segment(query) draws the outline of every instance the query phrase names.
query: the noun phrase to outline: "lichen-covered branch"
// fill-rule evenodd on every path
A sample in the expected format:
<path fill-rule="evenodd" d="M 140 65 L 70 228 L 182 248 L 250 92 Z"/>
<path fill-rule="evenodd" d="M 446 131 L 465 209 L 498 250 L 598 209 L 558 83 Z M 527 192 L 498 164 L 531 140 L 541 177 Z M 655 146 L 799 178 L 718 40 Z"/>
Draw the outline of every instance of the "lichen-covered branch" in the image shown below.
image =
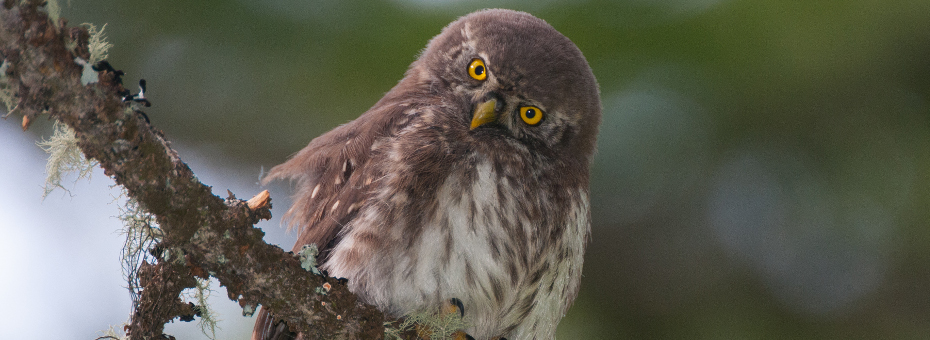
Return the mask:
<path fill-rule="evenodd" d="M 134 339 L 163 339 L 163 324 L 177 317 L 189 317 L 196 312 L 194 306 L 182 303 L 179 296 L 184 289 L 195 286 L 195 278 L 216 277 L 232 299 L 248 310 L 254 310 L 259 303 L 310 339 L 360 338 L 373 339 L 383 336 L 383 315 L 373 307 L 361 303 L 336 279 L 317 276 L 303 269 L 295 255 L 262 241 L 263 232 L 254 226 L 259 220 L 270 218 L 270 198 L 247 202 L 231 196 L 225 199 L 212 195 L 210 188 L 198 181 L 190 169 L 170 146 L 163 133 L 149 125 L 144 116 L 120 97 L 125 92 L 118 71 L 104 69 L 98 75 L 100 81 L 85 85 L 81 82 L 82 66 L 77 62 L 90 60 L 87 29 L 80 27 L 68 27 L 64 18 L 52 23 L 40 0 L 3 0 L 0 6 L 0 56 L 5 64 L 2 88 L 15 98 L 15 116 L 21 116 L 24 130 L 43 113 L 74 130 L 78 146 L 87 158 L 95 161 L 139 204 L 152 214 L 163 233 L 160 241 L 151 251 L 156 263 L 144 262 L 137 273 L 141 287 L 138 305 L 132 316 L 128 334 Z M 325 281 L 332 287 L 325 295 L 317 290 Z"/>

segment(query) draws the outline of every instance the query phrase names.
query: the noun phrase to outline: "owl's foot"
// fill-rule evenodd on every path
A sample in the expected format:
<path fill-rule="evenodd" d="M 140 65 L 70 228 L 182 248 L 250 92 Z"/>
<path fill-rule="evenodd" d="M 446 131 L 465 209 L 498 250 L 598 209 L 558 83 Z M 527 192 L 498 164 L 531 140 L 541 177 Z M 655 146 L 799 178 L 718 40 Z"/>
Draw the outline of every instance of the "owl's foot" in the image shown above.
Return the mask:
<path fill-rule="evenodd" d="M 464 318 L 464 307 L 462 302 L 457 298 L 452 298 L 444 304 L 443 313 L 447 314 L 453 314 L 457 313 L 460 317 Z M 463 331 L 459 330 L 452 334 L 452 339 L 457 340 L 475 340 L 474 338 Z"/>
<path fill-rule="evenodd" d="M 443 312 L 446 316 L 447 315 L 458 313 L 460 317 L 464 318 L 464 308 L 463 303 L 458 298 L 453 298 L 444 303 Z M 452 334 L 452 340 L 476 340 L 474 338 L 463 331 L 459 330 Z M 490 340 L 507 340 L 506 338 L 502 337 L 495 337 Z"/>

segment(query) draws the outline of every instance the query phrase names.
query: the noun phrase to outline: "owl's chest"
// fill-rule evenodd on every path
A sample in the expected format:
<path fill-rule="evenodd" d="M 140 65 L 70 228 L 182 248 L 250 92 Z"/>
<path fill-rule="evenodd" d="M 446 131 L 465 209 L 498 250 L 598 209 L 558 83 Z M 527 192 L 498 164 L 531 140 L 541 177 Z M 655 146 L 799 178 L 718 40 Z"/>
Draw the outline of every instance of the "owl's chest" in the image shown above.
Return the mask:
<path fill-rule="evenodd" d="M 364 211 L 354 220 L 343 240 L 334 249 L 327 266 L 331 274 L 348 278 L 351 289 L 382 310 L 397 315 L 436 308 L 452 297 L 464 302 L 467 317 L 475 324 L 474 334 L 499 334 L 519 324 L 537 299 L 551 299 L 562 304 L 564 291 L 552 291 L 552 284 L 557 276 L 559 252 L 565 250 L 561 243 L 556 244 L 551 241 L 552 231 L 586 230 L 587 226 L 565 227 L 579 222 L 553 218 L 544 212 L 543 206 L 551 203 L 550 198 L 530 183 L 499 174 L 491 163 L 478 162 L 474 167 L 454 170 L 432 191 L 423 194 L 430 202 L 423 202 L 406 191 L 384 191 L 375 196 Z M 541 285 L 550 286 L 549 295 L 543 296 L 537 291 Z M 372 235 L 378 235 L 380 241 L 371 243 Z"/>
<path fill-rule="evenodd" d="M 396 189 L 383 191 L 369 202 L 371 208 L 353 222 L 349 238 L 375 229 L 392 231 L 389 235 L 380 235 L 394 240 L 389 243 L 369 244 L 377 254 L 391 256 L 371 259 L 371 261 L 383 261 L 384 268 L 394 268 L 387 276 L 397 275 L 397 279 L 415 281 L 417 287 L 422 287 L 421 295 L 440 295 L 452 291 L 482 291 L 499 300 L 520 281 L 531 261 L 539 253 L 539 235 L 554 221 L 548 221 L 538 213 L 541 209 L 538 205 L 546 201 L 546 197 L 532 185 L 500 175 L 489 162 L 479 162 L 473 166 L 454 169 L 436 187 L 411 190 Z M 363 245 L 352 241 L 354 247 Z"/>
<path fill-rule="evenodd" d="M 489 164 L 481 163 L 476 166 L 473 172 L 454 174 L 436 191 L 436 208 L 423 225 L 413 256 L 421 260 L 415 267 L 414 276 L 431 282 L 436 289 L 447 293 L 462 292 L 475 295 L 474 299 L 485 302 L 502 303 L 511 299 L 514 290 L 519 289 L 539 253 L 541 231 L 552 223 L 530 213 L 537 210 L 533 205 L 545 199 L 529 185 L 508 179 L 496 173 Z"/>

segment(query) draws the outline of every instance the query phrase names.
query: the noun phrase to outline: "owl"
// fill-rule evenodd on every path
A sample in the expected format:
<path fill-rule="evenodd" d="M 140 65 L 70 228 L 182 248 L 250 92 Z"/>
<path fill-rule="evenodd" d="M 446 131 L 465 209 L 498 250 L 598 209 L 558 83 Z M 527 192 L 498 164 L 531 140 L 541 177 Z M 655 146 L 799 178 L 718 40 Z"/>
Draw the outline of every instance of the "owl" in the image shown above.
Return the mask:
<path fill-rule="evenodd" d="M 430 41 L 417 60 L 412 63 L 402 80 L 361 116 L 318 137 L 284 163 L 273 168 L 264 181 L 288 179 L 296 184 L 294 200 L 285 217 L 299 233 L 295 251 L 312 242 L 320 247 L 320 266 L 332 276 L 349 279 L 347 288 L 388 315 L 399 317 L 415 312 L 436 310 L 449 301 L 461 302 L 468 327 L 464 332 L 477 339 L 553 339 L 558 324 L 579 291 L 584 252 L 590 232 L 589 171 L 601 117 L 598 83 L 580 49 L 546 22 L 524 12 L 493 9 L 474 12 L 451 23 Z M 286 329 L 263 309 L 256 323 L 252 339 L 272 339 Z"/>

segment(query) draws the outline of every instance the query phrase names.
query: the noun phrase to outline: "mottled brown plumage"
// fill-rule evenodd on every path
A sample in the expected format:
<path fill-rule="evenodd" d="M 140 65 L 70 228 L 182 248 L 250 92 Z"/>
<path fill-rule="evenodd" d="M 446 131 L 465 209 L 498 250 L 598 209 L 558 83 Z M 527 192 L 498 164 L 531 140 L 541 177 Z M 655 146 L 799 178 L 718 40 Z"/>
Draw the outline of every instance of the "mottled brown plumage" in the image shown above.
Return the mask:
<path fill-rule="evenodd" d="M 469 334 L 480 340 L 501 335 L 510 339 L 552 339 L 558 322 L 576 297 L 589 228 L 588 174 L 601 114 L 597 83 L 583 55 L 572 42 L 543 21 L 525 13 L 506 10 L 483 10 L 458 19 L 436 36 L 395 87 L 362 116 L 319 137 L 285 163 L 273 168 L 266 180 L 295 179 L 298 191 L 286 218 L 300 231 L 295 250 L 311 242 L 321 246 L 321 267 L 334 276 L 348 278 L 349 288 L 369 303 L 394 316 L 425 310 L 436 310 L 452 297 L 463 301 Z M 276 328 L 270 316 L 262 310 L 252 337 L 269 338 Z"/>

